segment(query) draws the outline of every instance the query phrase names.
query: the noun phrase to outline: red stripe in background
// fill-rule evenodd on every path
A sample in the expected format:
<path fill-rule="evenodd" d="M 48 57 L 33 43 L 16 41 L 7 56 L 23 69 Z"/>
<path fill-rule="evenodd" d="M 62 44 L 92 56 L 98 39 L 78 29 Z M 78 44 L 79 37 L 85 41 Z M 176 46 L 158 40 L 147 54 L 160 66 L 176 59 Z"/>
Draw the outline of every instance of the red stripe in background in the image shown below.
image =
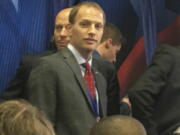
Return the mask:
<path fill-rule="evenodd" d="M 134 48 L 127 57 L 120 67 L 118 71 L 118 76 L 119 82 L 121 89 L 120 94 L 122 98 L 125 94 L 127 90 L 133 83 L 145 70 L 146 64 L 145 59 L 144 42 L 144 37 L 140 38 Z"/>
<path fill-rule="evenodd" d="M 170 26 L 165 29 L 164 29 L 160 32 L 158 34 L 158 39 L 159 43 L 168 43 L 174 45 L 180 45 L 180 15 L 178 15 L 175 20 L 174 20 Z"/>
<path fill-rule="evenodd" d="M 121 87 L 121 88 L 120 94 L 122 98 L 126 93 L 127 91 L 133 84 L 142 74 L 145 71 L 146 67 L 146 63 L 144 47 L 144 39 L 145 38 L 141 37 L 136 44 L 133 49 L 129 54 L 123 63 L 120 67 L 117 74 L 118 74 L 119 83 Z M 158 33 L 158 39 L 159 43 L 168 43 L 174 45 L 180 45 L 180 17 L 179 15 L 171 25 L 165 29 Z"/>

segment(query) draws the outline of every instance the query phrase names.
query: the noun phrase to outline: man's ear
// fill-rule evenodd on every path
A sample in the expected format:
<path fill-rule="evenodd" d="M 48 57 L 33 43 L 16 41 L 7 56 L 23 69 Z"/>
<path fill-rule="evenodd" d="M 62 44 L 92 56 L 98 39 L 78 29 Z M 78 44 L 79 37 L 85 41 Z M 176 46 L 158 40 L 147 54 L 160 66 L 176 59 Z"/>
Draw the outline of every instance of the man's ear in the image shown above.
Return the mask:
<path fill-rule="evenodd" d="M 105 46 L 107 49 L 111 47 L 110 46 L 112 45 L 112 38 L 108 38 L 106 41 Z"/>
<path fill-rule="evenodd" d="M 112 44 L 112 38 L 109 38 L 107 39 L 109 44 Z"/>
<path fill-rule="evenodd" d="M 70 34 L 72 35 L 72 24 L 70 24 L 72 23 L 68 24 L 68 29 Z"/>

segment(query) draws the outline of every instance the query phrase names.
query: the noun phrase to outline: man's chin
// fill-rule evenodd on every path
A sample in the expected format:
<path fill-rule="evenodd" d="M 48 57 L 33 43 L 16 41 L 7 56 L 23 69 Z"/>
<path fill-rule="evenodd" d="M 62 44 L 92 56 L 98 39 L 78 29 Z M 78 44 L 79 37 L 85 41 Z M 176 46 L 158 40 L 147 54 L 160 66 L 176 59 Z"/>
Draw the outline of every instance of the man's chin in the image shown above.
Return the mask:
<path fill-rule="evenodd" d="M 87 52 L 92 52 L 97 48 L 93 47 L 89 47 L 85 49 Z"/>
<path fill-rule="evenodd" d="M 58 50 L 59 49 L 62 49 L 66 47 L 68 45 L 66 44 L 61 44 L 57 45 Z"/>

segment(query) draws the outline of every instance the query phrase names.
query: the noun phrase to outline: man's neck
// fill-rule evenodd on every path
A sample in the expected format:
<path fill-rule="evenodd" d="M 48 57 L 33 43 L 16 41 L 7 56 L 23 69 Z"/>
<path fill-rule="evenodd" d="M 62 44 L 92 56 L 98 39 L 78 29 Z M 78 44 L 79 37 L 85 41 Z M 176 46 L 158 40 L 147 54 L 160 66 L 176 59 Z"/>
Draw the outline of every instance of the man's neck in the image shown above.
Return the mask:
<path fill-rule="evenodd" d="M 97 48 L 96 50 L 99 54 L 102 58 L 103 57 L 105 49 L 104 51 L 104 45 L 100 44 Z"/>
<path fill-rule="evenodd" d="M 92 56 L 92 52 L 94 51 L 86 50 L 82 49 L 77 47 L 72 44 L 71 44 L 81 55 L 83 58 L 87 60 L 91 58 Z"/>
<path fill-rule="evenodd" d="M 70 45 L 69 43 L 68 48 L 70 48 L 70 50 L 71 50 L 78 55 L 83 58 L 83 59 L 88 60 L 92 58 L 92 52 L 87 51 L 89 52 L 87 52 L 83 50 L 82 51 L 77 49 L 78 48 L 75 48 L 71 43 Z M 74 50 L 75 51 L 73 51 L 73 50 Z"/>
<path fill-rule="evenodd" d="M 82 55 L 83 58 L 87 60 L 91 58 L 92 56 L 92 51 L 89 52 L 88 50 L 87 52 L 83 50 L 78 52 Z"/>

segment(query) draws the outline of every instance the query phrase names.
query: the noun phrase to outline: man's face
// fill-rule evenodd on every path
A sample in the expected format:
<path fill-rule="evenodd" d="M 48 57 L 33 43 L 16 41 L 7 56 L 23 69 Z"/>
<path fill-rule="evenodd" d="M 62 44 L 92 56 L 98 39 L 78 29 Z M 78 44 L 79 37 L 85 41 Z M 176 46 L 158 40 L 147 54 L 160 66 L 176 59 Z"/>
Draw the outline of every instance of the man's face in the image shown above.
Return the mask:
<path fill-rule="evenodd" d="M 91 8 L 93 7 L 88 8 L 84 6 L 82 6 L 79 10 L 72 25 L 72 39 L 71 37 L 72 45 L 82 54 L 92 52 L 96 47 L 99 43 L 101 39 L 103 33 L 104 25 L 104 20 L 103 13 L 99 10 L 95 8 Z"/>
<path fill-rule="evenodd" d="M 105 60 L 106 59 L 111 62 L 116 62 L 116 56 L 119 51 L 120 51 L 121 47 L 120 45 L 115 45 L 111 44 L 106 52 L 105 58 L 106 56 Z"/>
<path fill-rule="evenodd" d="M 54 38 L 57 49 L 61 49 L 65 47 L 70 41 L 70 35 L 71 37 L 70 29 L 69 16 L 70 10 L 64 10 L 66 11 L 62 11 L 57 15 L 55 23 L 54 36 Z"/>

